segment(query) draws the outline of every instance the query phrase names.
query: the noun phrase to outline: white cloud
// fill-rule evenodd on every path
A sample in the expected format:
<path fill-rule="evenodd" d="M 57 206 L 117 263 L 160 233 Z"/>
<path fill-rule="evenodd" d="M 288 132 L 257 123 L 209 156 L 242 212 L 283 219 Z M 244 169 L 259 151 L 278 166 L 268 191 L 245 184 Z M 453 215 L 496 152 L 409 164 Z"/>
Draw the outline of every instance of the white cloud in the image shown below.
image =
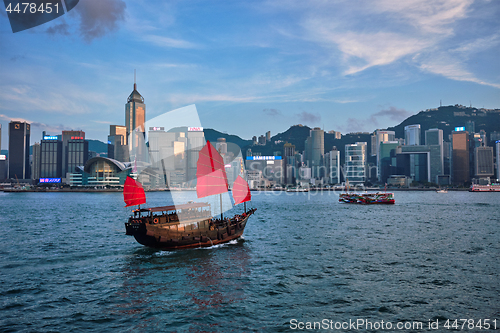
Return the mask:
<path fill-rule="evenodd" d="M 188 49 L 200 47 L 198 45 L 181 39 L 176 39 L 163 36 L 153 35 L 147 35 L 140 38 L 155 45 L 162 47 L 173 48 Z"/>
<path fill-rule="evenodd" d="M 347 66 L 343 74 L 346 75 L 357 73 L 374 66 L 385 65 L 389 64 L 405 56 L 419 52 L 433 44 L 432 41 L 409 37 L 395 33 L 389 32 L 363 33 L 351 32 L 338 32 L 327 30 L 323 24 L 320 24 L 315 27 L 310 25 L 309 29 L 315 30 L 323 41 L 329 41 L 336 44 L 343 55 L 344 62 Z"/>
<path fill-rule="evenodd" d="M 474 0 L 383 0 L 379 0 L 372 3 L 375 12 L 391 12 L 403 18 L 406 23 L 414 26 L 424 33 L 428 33 L 442 35 L 453 34 L 453 27 L 451 26 L 454 22 L 467 16 L 468 9 Z"/>
<path fill-rule="evenodd" d="M 478 78 L 472 73 L 464 68 L 463 64 L 459 61 L 446 55 L 437 56 L 435 55 L 426 59 L 419 64 L 419 68 L 424 71 L 443 76 L 450 79 L 458 81 L 466 81 L 497 88 L 500 88 L 500 84 L 496 83 L 487 82 L 482 80 Z"/>
<path fill-rule="evenodd" d="M 469 54 L 482 52 L 487 49 L 497 46 L 500 42 L 500 36 L 498 33 L 487 37 L 479 38 L 462 43 L 457 48 L 450 50 L 460 54 L 464 54 L 468 55 Z"/>

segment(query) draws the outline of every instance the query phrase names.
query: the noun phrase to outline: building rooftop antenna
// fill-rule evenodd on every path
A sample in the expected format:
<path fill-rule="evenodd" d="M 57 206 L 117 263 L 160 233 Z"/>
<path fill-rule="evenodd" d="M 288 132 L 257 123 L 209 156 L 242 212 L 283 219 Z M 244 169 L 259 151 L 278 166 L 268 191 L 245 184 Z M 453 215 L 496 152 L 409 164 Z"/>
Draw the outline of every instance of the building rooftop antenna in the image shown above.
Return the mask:
<path fill-rule="evenodd" d="M 134 69 L 134 90 L 138 89 L 137 88 L 136 83 L 136 69 Z"/>

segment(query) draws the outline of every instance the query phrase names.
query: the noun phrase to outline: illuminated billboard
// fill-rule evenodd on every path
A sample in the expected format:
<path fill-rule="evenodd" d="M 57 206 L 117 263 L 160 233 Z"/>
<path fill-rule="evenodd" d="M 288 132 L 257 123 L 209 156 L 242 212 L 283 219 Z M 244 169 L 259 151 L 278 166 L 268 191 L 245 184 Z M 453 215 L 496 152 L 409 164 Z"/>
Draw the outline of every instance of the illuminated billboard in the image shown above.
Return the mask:
<path fill-rule="evenodd" d="M 39 183 L 61 183 L 61 178 L 40 178 Z"/>
<path fill-rule="evenodd" d="M 280 156 L 248 156 L 247 155 L 246 160 L 280 160 L 283 158 Z"/>
<path fill-rule="evenodd" d="M 455 131 L 457 132 L 461 131 L 465 131 L 465 127 L 455 127 Z"/>
<path fill-rule="evenodd" d="M 43 137 L 43 140 L 58 140 L 58 137 L 56 136 L 47 136 L 47 135 Z"/>
<path fill-rule="evenodd" d="M 191 132 L 201 132 L 203 131 L 203 127 L 188 127 L 188 131 Z"/>

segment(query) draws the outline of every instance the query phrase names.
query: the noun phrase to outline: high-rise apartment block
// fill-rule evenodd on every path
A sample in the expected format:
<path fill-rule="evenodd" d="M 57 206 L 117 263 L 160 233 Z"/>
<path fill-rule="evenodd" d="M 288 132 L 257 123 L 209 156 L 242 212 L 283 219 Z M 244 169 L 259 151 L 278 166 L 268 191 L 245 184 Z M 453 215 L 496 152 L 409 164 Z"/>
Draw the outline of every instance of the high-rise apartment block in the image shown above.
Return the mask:
<path fill-rule="evenodd" d="M 30 124 L 26 122 L 12 121 L 9 124 L 9 140 L 8 173 L 8 178 L 12 179 L 16 178 L 26 180 L 31 178 L 30 161 L 29 157 L 30 153 Z"/>

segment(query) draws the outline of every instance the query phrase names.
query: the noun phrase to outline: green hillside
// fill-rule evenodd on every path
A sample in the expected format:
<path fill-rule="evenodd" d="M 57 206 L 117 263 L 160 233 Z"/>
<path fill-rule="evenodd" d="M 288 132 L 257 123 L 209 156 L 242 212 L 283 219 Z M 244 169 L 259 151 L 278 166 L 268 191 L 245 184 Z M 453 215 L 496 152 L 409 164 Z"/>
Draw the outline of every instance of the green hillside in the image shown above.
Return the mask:
<path fill-rule="evenodd" d="M 89 147 L 88 146 L 89 151 L 93 151 L 97 153 L 106 153 L 107 155 L 107 143 L 104 143 L 98 140 L 89 139 L 85 140 L 88 141 Z"/>
<path fill-rule="evenodd" d="M 469 121 L 474 121 L 475 125 L 475 133 L 485 129 L 489 139 L 489 134 L 494 131 L 500 131 L 500 109 L 490 110 L 485 110 L 474 108 L 455 105 L 456 106 L 445 106 L 434 109 L 423 111 L 406 119 L 397 126 L 386 129 L 395 131 L 396 138 L 404 138 L 404 127 L 410 125 L 417 124 L 421 124 L 421 136 L 423 141 L 425 137 L 425 131 L 432 128 L 438 128 L 443 130 L 444 141 L 449 141 L 448 137 L 455 128 L 464 126 Z"/>
<path fill-rule="evenodd" d="M 488 110 L 457 105 L 453 106 L 445 106 L 420 112 L 406 119 L 398 125 L 386 129 L 395 131 L 397 138 L 404 138 L 404 127 L 410 125 L 421 124 L 422 145 L 425 137 L 425 131 L 431 128 L 438 128 L 443 130 L 444 140 L 449 141 L 448 137 L 455 128 L 463 126 L 470 120 L 475 122 L 475 131 L 485 130 L 489 138 L 489 134 L 494 131 L 500 132 L 500 109 Z M 258 153 L 266 155 L 282 154 L 284 142 L 288 142 L 295 145 L 295 150 L 302 153 L 305 148 L 305 139 L 309 137 L 311 128 L 303 125 L 293 125 L 285 132 L 276 134 L 265 146 L 253 145 L 252 140 L 245 140 L 235 135 L 220 132 L 214 129 L 204 128 L 205 139 L 215 143 L 220 138 L 225 138 L 227 143 L 233 143 L 239 146 L 244 156 L 247 149 L 251 149 L 253 154 Z M 367 142 L 367 156 L 371 156 L 371 138 L 369 133 L 350 133 L 343 135 L 341 139 L 335 139 L 333 134 L 325 133 L 324 141 L 325 145 L 325 153 L 331 150 L 334 145 L 341 151 L 341 164 L 344 158 L 345 145 L 357 142 Z M 89 151 L 94 151 L 98 153 L 107 153 L 107 144 L 97 140 L 87 140 L 89 144 Z"/>

